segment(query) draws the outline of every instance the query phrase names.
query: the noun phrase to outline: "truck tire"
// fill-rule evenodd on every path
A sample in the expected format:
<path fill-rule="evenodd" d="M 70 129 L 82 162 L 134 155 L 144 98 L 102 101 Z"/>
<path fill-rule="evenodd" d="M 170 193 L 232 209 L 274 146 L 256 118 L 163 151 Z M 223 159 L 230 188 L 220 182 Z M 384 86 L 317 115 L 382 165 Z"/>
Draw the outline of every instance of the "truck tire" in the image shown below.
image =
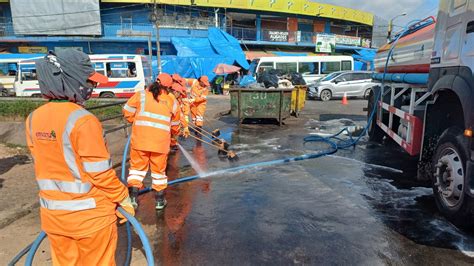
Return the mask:
<path fill-rule="evenodd" d="M 433 191 L 436 203 L 440 212 L 456 225 L 463 228 L 473 227 L 474 223 L 474 199 L 467 194 L 469 187 L 468 183 L 469 181 L 466 175 L 466 163 L 468 158 L 468 141 L 463 135 L 463 131 L 457 127 L 452 127 L 445 130 L 439 139 L 432 161 L 432 169 L 433 173 L 432 182 Z"/>
<path fill-rule="evenodd" d="M 378 108 L 377 107 L 375 103 L 375 96 L 373 92 L 372 90 L 368 99 L 367 117 L 368 121 L 368 131 L 369 141 L 380 143 L 382 143 L 385 133 L 377 124 L 376 117 L 376 113 L 371 121 L 369 121 L 370 118 L 374 108 Z"/>

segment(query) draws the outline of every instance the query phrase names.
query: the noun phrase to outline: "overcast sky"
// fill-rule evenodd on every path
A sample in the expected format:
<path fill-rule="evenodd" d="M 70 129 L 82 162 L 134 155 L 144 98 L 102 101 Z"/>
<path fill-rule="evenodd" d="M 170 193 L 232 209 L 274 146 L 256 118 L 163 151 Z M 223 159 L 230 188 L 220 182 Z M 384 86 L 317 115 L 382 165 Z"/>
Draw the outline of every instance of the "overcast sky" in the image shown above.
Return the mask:
<path fill-rule="evenodd" d="M 367 11 L 372 13 L 387 20 L 406 11 L 407 16 L 396 20 L 393 24 L 402 26 L 411 20 L 424 18 L 430 15 L 436 14 L 439 2 L 438 0 L 313 0 L 316 2 L 332 4 Z"/>

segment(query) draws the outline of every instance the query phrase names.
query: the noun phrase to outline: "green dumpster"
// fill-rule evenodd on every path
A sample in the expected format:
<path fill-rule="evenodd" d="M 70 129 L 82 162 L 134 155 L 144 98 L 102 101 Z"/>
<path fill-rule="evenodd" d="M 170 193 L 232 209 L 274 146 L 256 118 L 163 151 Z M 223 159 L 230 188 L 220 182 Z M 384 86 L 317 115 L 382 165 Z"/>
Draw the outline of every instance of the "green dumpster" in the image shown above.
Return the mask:
<path fill-rule="evenodd" d="M 230 88 L 231 102 L 231 115 L 238 118 L 240 125 L 245 118 L 265 119 L 276 119 L 279 123 L 281 127 L 282 121 L 290 116 L 291 98 L 293 89 L 266 89 Z"/>

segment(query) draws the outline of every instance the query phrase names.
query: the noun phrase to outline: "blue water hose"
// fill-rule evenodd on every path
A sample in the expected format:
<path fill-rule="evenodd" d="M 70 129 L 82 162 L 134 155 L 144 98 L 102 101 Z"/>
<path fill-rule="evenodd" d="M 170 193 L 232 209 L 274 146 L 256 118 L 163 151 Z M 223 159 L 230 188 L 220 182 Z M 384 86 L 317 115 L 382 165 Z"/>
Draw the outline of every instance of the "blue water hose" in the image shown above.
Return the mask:
<path fill-rule="evenodd" d="M 134 217 L 127 212 L 121 207 L 116 208 L 133 226 L 141 241 L 142 242 L 146 257 L 148 266 L 154 266 L 154 259 L 151 247 L 148 238 L 145 233 L 143 229 L 135 217 Z M 25 249 L 12 260 L 13 261 L 8 264 L 13 266 L 27 251 L 28 255 L 25 262 L 25 266 L 33 265 L 33 260 L 37 250 L 42 242 L 46 237 L 46 233 L 42 230 L 33 243 L 30 245 L 29 252 Z M 22 256 L 18 255 L 22 254 Z"/>
<path fill-rule="evenodd" d="M 127 139 L 126 145 L 125 145 L 123 154 L 122 158 L 121 179 L 122 183 L 126 185 L 127 185 L 127 181 L 125 177 L 127 158 L 127 156 L 129 148 L 131 141 L 131 133 L 130 135 Z M 128 221 L 126 222 L 127 242 L 127 250 L 125 262 L 125 266 L 126 266 L 130 265 L 131 259 L 132 242 L 132 238 L 130 222 Z"/>
<path fill-rule="evenodd" d="M 131 258 L 132 244 L 131 224 L 132 225 L 140 238 L 144 249 L 147 261 L 147 265 L 152 266 L 154 265 L 154 259 L 149 241 L 143 229 L 139 223 L 136 218 L 129 214 L 122 208 L 118 207 L 118 211 L 127 218 L 126 226 L 127 234 L 127 253 L 125 262 L 125 266 L 130 265 Z M 26 266 L 32 265 L 33 260 L 37 250 L 39 246 L 46 236 L 45 232 L 41 231 L 39 235 L 35 240 L 35 241 L 23 249 L 20 253 L 16 255 L 8 265 L 11 266 L 16 264 L 24 255 L 28 254 L 25 264 Z M 126 184 L 125 172 L 126 166 L 126 160 L 131 140 L 130 136 L 127 140 L 124 150 L 122 161 L 121 177 L 121 181 Z"/>
<path fill-rule="evenodd" d="M 37 250 L 39 247 L 41 243 L 46 237 L 46 233 L 43 231 L 41 231 L 37 238 L 35 240 L 32 244 L 27 257 L 25 263 L 26 266 L 32 265 L 33 260 Z"/>

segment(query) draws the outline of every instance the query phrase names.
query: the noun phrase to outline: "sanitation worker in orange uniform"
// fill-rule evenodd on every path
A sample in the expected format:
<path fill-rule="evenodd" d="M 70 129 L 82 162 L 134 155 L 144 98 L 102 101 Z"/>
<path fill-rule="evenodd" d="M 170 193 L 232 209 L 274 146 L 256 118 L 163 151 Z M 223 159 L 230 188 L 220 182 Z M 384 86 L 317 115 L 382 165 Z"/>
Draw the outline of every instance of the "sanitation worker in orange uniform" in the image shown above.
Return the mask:
<path fill-rule="evenodd" d="M 121 183 L 112 167 L 112 163 L 105 141 L 101 124 L 95 116 L 83 108 L 84 102 L 90 98 L 93 88 L 99 83 L 107 83 L 107 77 L 95 72 L 87 55 L 76 50 L 70 49 L 54 54 L 50 53 L 45 57 L 36 61 L 39 84 L 42 96 L 50 101 L 31 113 L 26 122 L 26 134 L 27 144 L 34 159 L 35 173 L 39 191 L 41 226 L 48 236 L 51 246 L 53 265 L 115 265 L 115 255 L 117 243 L 117 216 L 124 218 L 116 210 L 117 206 L 121 206 L 130 214 L 135 215 L 126 186 Z"/>
<path fill-rule="evenodd" d="M 189 129 L 189 111 L 190 113 L 189 101 L 187 95 L 185 84 L 185 80 L 177 74 L 173 74 L 172 78 L 174 82 L 171 89 L 172 93 L 177 100 L 179 104 L 180 114 L 180 119 L 179 123 L 180 129 L 180 135 L 186 138 L 189 137 L 190 132 Z M 172 137 L 171 143 L 171 147 L 176 147 L 177 143 L 177 139 Z"/>
<path fill-rule="evenodd" d="M 138 205 L 137 199 L 139 190 L 143 185 L 143 180 L 151 167 L 152 187 L 156 192 L 156 209 L 160 210 L 166 207 L 166 201 L 164 195 L 164 191 L 167 186 L 166 168 L 168 155 L 170 148 L 171 137 L 179 134 L 179 105 L 177 101 L 168 91 L 173 83 L 172 77 L 168 74 L 160 74 L 155 82 L 145 90 L 135 93 L 124 106 L 123 111 L 124 117 L 131 123 L 133 123 L 132 129 L 130 155 L 130 167 L 128 179 L 128 185 L 130 189 L 132 203 L 136 208 Z"/>
<path fill-rule="evenodd" d="M 209 89 L 210 84 L 207 76 L 202 76 L 194 82 L 191 89 L 190 110 L 191 110 L 192 120 L 196 127 L 202 128 L 204 121 L 204 116 L 206 108 L 207 102 L 207 97 Z"/>

